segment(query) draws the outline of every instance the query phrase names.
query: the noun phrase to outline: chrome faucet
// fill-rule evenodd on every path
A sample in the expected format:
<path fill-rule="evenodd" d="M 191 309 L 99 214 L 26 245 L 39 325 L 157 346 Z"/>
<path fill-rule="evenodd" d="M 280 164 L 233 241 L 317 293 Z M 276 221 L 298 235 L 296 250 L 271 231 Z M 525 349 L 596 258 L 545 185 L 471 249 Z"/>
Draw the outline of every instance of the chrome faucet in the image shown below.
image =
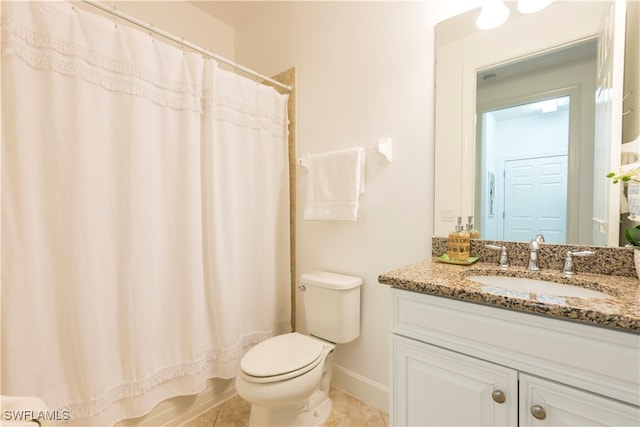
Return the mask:
<path fill-rule="evenodd" d="M 491 244 L 486 244 L 485 247 L 491 249 L 496 250 L 500 250 L 501 252 L 499 260 L 499 266 L 503 269 L 509 268 L 509 264 L 506 247 L 504 246 L 499 246 Z"/>
<path fill-rule="evenodd" d="M 576 274 L 572 256 L 582 256 L 580 257 L 595 255 L 595 252 L 591 251 L 585 251 L 567 251 L 564 265 L 562 273 L 565 275 L 571 276 Z"/>
<path fill-rule="evenodd" d="M 531 271 L 539 271 L 540 269 L 538 265 L 538 252 L 540 248 L 540 244 L 544 242 L 544 237 L 542 234 L 538 234 L 535 238 L 530 241 L 529 250 L 529 260 L 528 269 Z"/>

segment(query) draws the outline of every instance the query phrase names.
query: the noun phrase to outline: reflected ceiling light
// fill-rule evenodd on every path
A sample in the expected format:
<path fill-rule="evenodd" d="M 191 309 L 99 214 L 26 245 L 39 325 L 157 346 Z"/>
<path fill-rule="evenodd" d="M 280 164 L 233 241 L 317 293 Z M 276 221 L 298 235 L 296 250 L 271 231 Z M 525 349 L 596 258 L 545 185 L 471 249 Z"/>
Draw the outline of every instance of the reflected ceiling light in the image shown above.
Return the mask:
<path fill-rule="evenodd" d="M 537 12 L 548 6 L 553 0 L 519 0 L 517 5 L 519 13 L 528 14 Z"/>
<path fill-rule="evenodd" d="M 477 27 L 482 30 L 486 30 L 498 27 L 506 21 L 509 15 L 509 9 L 504 5 L 503 0 L 485 0 L 480 13 L 476 21 Z"/>
<path fill-rule="evenodd" d="M 550 100 L 545 100 L 538 103 L 539 106 L 542 113 L 546 113 L 555 112 L 558 110 L 558 106 L 557 99 L 548 99 Z"/>

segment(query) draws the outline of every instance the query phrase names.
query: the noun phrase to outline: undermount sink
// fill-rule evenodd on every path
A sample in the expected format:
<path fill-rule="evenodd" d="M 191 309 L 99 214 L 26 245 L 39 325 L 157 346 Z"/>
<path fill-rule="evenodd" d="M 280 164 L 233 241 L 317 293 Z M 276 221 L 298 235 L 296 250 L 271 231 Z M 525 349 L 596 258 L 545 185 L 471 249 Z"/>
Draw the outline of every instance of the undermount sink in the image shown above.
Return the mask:
<path fill-rule="evenodd" d="M 507 289 L 511 291 L 532 293 L 560 297 L 575 297 L 591 299 L 599 299 L 612 298 L 604 293 L 581 287 L 567 284 L 562 284 L 544 280 L 526 278 L 502 276 L 486 276 L 477 275 L 473 276 L 467 276 L 464 278 L 487 286 Z"/>

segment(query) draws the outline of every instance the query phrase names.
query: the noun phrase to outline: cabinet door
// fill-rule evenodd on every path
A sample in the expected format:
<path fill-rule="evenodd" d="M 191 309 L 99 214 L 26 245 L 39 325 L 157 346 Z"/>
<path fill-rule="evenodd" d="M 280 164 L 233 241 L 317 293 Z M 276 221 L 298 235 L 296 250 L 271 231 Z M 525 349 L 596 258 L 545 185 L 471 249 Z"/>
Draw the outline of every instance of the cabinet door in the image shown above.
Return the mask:
<path fill-rule="evenodd" d="M 520 426 L 640 426 L 640 408 L 571 387 L 521 373 L 520 378 Z"/>
<path fill-rule="evenodd" d="M 392 335 L 392 385 L 391 424 L 399 426 L 517 426 L 517 372 L 513 370 L 450 351 L 399 336 Z"/>

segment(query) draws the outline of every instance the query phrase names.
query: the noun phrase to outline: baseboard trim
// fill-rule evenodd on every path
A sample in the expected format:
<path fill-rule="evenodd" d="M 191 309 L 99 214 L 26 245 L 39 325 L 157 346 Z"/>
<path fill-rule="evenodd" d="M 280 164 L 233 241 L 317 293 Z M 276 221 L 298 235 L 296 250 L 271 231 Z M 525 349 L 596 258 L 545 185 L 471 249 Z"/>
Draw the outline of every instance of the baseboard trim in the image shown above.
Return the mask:
<path fill-rule="evenodd" d="M 386 413 L 389 413 L 389 387 L 376 382 L 355 372 L 341 366 L 333 364 L 332 385 L 352 395 L 362 401 Z"/>

